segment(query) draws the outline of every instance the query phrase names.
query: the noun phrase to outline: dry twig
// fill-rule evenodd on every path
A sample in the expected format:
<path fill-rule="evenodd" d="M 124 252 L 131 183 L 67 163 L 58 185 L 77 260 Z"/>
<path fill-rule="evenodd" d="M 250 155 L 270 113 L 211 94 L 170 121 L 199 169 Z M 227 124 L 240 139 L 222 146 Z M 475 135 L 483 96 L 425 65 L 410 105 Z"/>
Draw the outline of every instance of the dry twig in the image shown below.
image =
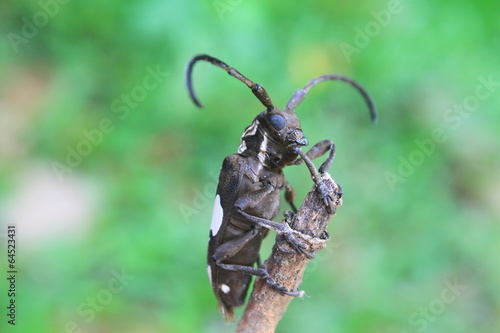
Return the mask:
<path fill-rule="evenodd" d="M 328 223 L 335 213 L 337 207 L 342 203 L 340 186 L 334 181 L 328 173 L 323 173 L 319 178 L 313 189 L 309 192 L 299 210 L 290 223 L 291 228 L 297 231 L 297 235 L 309 246 L 308 251 L 314 254 L 325 247 L 328 236 L 326 229 Z M 293 297 L 281 295 L 267 285 L 264 279 L 258 278 L 256 282 L 251 296 L 242 318 L 238 324 L 236 333 L 259 332 L 265 333 L 274 331 L 279 321 Z M 265 262 L 264 267 L 277 282 L 291 290 L 297 290 L 302 281 L 303 274 L 307 265 L 310 260 L 304 255 L 293 250 L 282 237 L 277 236 L 271 255 Z M 323 187 L 323 193 L 328 193 L 332 199 L 332 210 L 326 210 L 323 196 L 317 188 Z"/>

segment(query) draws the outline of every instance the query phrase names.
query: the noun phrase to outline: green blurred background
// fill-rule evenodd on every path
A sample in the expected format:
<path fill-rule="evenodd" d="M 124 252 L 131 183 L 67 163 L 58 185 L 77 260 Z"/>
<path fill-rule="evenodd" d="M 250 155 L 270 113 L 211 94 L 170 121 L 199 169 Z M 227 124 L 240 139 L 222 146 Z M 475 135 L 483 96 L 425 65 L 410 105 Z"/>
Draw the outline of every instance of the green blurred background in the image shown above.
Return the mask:
<path fill-rule="evenodd" d="M 276 332 L 500 332 L 500 223 L 500 122 L 499 9 L 497 1 L 346 1 L 284 2 L 229 0 L 198 2 L 173 0 L 118 1 L 37 0 L 0 2 L 0 211 L 2 235 L 0 298 L 2 332 L 186 332 L 232 332 L 236 326 L 223 324 L 206 276 L 206 246 L 217 175 L 223 158 L 236 151 L 242 131 L 263 108 L 243 84 L 207 63 L 199 63 L 194 70 L 194 85 L 205 108 L 200 111 L 189 101 L 184 84 L 184 68 L 191 57 L 202 52 L 220 58 L 266 88 L 277 107 L 283 107 L 296 89 L 303 86 L 309 79 L 325 73 L 339 73 L 353 77 L 368 90 L 379 108 L 379 122 L 372 126 L 361 97 L 350 86 L 332 81 L 315 87 L 297 110 L 310 143 L 332 138 L 338 151 L 330 173 L 344 187 L 344 203 L 328 227 L 332 237 L 328 247 L 311 263 L 301 287 L 309 297 L 293 300 Z M 17 228 L 17 315 L 15 328 L 8 324 L 6 224 Z M 303 166 L 285 169 L 301 200 L 312 185 L 307 169 Z M 264 244 L 263 257 L 269 253 L 273 235 Z"/>

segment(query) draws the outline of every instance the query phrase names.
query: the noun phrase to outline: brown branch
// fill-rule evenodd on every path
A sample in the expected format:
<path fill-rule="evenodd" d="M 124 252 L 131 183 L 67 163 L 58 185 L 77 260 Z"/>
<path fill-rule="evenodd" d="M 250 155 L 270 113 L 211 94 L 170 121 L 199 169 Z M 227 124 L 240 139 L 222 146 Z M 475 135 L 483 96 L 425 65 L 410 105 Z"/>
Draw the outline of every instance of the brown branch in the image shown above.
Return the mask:
<path fill-rule="evenodd" d="M 308 251 L 316 253 L 325 247 L 327 235 L 326 228 L 329 221 L 335 213 L 337 207 L 342 204 L 340 186 L 333 180 L 329 174 L 325 172 L 318 180 L 306 197 L 298 212 L 294 217 L 291 223 L 291 228 L 297 231 L 296 235 L 309 245 Z M 267 285 L 266 280 L 258 278 L 256 282 L 251 296 L 242 318 L 238 324 L 236 333 L 274 332 L 277 325 L 293 297 L 281 295 Z M 277 282 L 291 290 L 297 290 L 302 281 L 304 271 L 310 259 L 305 256 L 294 251 L 279 234 L 270 256 L 266 261 L 264 267 Z M 328 212 L 324 203 L 322 194 L 316 189 L 320 186 L 332 197 L 332 213 Z"/>

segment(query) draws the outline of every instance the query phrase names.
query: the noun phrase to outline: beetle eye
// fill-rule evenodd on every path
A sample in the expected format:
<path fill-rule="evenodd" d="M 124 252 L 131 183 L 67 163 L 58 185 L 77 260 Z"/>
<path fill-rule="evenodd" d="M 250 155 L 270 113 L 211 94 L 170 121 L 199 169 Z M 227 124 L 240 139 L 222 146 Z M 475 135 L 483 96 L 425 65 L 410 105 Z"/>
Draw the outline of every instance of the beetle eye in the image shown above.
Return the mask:
<path fill-rule="evenodd" d="M 285 126 L 285 121 L 284 117 L 278 114 L 273 114 L 268 117 L 268 119 L 271 124 L 276 130 L 280 130 L 284 128 Z"/>

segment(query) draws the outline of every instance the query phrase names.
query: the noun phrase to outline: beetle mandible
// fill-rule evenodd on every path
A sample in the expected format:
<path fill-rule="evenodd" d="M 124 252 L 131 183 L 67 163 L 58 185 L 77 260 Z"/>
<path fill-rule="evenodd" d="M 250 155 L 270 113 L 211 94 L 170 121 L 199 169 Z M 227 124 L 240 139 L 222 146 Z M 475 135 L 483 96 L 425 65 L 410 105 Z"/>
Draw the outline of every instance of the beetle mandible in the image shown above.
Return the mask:
<path fill-rule="evenodd" d="M 320 82 L 328 80 L 338 80 L 346 82 L 358 90 L 368 106 L 372 121 L 376 121 L 376 111 L 373 101 L 362 87 L 350 78 L 340 75 L 323 75 L 309 81 L 303 89 L 297 89 L 283 111 L 275 107 L 263 86 L 248 79 L 236 70 L 220 60 L 205 54 L 200 54 L 191 59 L 186 69 L 186 82 L 190 97 L 198 107 L 202 107 L 194 92 L 191 77 L 194 64 L 199 61 L 205 61 L 223 69 L 230 75 L 246 84 L 267 110 L 260 113 L 244 131 L 237 153 L 226 157 L 223 162 L 219 177 L 209 238 L 207 261 L 208 273 L 212 288 L 218 300 L 218 307 L 227 321 L 234 320 L 234 308 L 243 305 L 253 275 L 264 278 L 270 287 L 283 295 L 302 296 L 302 291 L 291 291 L 277 283 L 260 264 L 259 251 L 262 240 L 271 228 L 282 235 L 295 250 L 307 256 L 311 255 L 305 248 L 306 246 L 294 237 L 288 224 L 272 221 L 279 213 L 281 189 L 285 191 L 285 197 L 295 214 L 297 210 L 294 204 L 295 192 L 285 178 L 282 171 L 285 166 L 301 164 L 305 160 L 298 157 L 300 148 L 309 145 L 294 110 L 305 97 L 308 91 Z M 323 164 L 319 171 L 329 167 L 334 157 L 334 147 L 331 140 L 324 140 L 312 147 L 305 155 L 311 160 L 329 152 L 327 159 Z M 324 194 L 325 207 L 330 210 L 331 202 L 328 194 Z"/>

